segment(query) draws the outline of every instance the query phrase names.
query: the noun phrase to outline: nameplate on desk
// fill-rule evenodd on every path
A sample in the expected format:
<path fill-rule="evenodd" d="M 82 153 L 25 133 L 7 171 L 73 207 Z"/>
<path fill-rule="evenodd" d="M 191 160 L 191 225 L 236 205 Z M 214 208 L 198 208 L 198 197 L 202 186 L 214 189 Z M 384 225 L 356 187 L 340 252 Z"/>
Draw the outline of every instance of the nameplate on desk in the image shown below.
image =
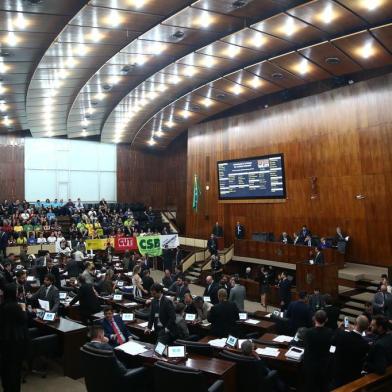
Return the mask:
<path fill-rule="evenodd" d="M 132 313 L 123 313 L 122 316 L 122 320 L 125 321 L 134 321 L 134 314 Z"/>
<path fill-rule="evenodd" d="M 128 307 L 133 307 L 138 305 L 138 303 L 136 302 L 131 302 L 127 303 L 124 303 L 123 306 Z"/>
<path fill-rule="evenodd" d="M 203 298 L 204 302 L 211 302 L 211 298 L 208 296 L 204 296 Z"/>
<path fill-rule="evenodd" d="M 288 342 L 287 343 L 292 341 L 293 339 L 293 337 L 284 335 L 280 335 L 276 337 L 272 340 L 275 342 L 282 343 Z"/>
<path fill-rule="evenodd" d="M 226 340 L 226 345 L 232 348 L 235 348 L 236 345 L 238 340 L 236 337 L 229 335 L 227 339 Z"/>
<path fill-rule="evenodd" d="M 118 287 L 123 287 L 124 286 L 124 282 L 122 281 L 118 281 L 117 284 Z"/>
<path fill-rule="evenodd" d="M 243 321 L 247 320 L 248 316 L 247 313 L 245 313 L 241 312 L 240 314 L 239 312 L 239 320 Z"/>
<path fill-rule="evenodd" d="M 121 301 L 122 299 L 122 294 L 114 294 L 113 296 L 113 300 L 116 301 Z"/>
<path fill-rule="evenodd" d="M 185 321 L 194 321 L 196 319 L 196 315 L 192 313 L 186 313 L 185 316 Z"/>
<path fill-rule="evenodd" d="M 61 300 L 65 300 L 67 296 L 67 293 L 65 292 L 59 292 L 59 299 Z"/>
<path fill-rule="evenodd" d="M 147 328 L 148 324 L 148 321 L 145 322 L 137 324 L 139 325 L 137 326 L 139 326 L 143 328 Z"/>
<path fill-rule="evenodd" d="M 60 285 L 63 286 L 61 287 L 66 286 L 66 284 L 67 284 L 65 279 L 63 279 L 60 281 Z"/>
<path fill-rule="evenodd" d="M 155 353 L 161 356 L 167 354 L 166 345 L 160 342 L 158 342 L 155 347 L 154 350 Z"/>
<path fill-rule="evenodd" d="M 33 276 L 28 276 L 26 280 L 29 282 L 35 281 L 37 279 Z"/>

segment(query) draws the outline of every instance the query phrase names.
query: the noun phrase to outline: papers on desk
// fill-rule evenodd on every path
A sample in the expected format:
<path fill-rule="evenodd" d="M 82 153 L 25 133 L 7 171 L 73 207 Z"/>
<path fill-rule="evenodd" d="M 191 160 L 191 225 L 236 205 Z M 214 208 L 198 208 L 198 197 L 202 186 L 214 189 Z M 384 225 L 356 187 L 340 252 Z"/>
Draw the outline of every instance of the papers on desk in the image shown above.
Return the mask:
<path fill-rule="evenodd" d="M 226 338 L 221 338 L 219 339 L 214 339 L 209 341 L 208 344 L 214 347 L 222 348 L 225 347 L 226 343 Z"/>
<path fill-rule="evenodd" d="M 48 312 L 49 312 L 50 308 L 49 303 L 49 301 L 38 299 L 39 303 L 41 309 L 43 309 Z"/>
<path fill-rule="evenodd" d="M 201 326 L 203 327 L 207 327 L 211 326 L 211 323 L 207 322 L 209 321 L 204 320 L 201 322 Z"/>
<path fill-rule="evenodd" d="M 26 282 L 31 282 L 36 280 L 37 279 L 33 276 L 28 276 L 26 280 L 28 281 Z"/>
<path fill-rule="evenodd" d="M 134 289 L 133 288 L 133 286 L 123 286 L 123 289 L 128 290 Z"/>
<path fill-rule="evenodd" d="M 260 321 L 261 320 L 250 319 L 248 319 L 243 322 L 246 323 L 254 325 L 258 324 Z"/>
<path fill-rule="evenodd" d="M 138 355 L 145 352 L 149 351 L 146 347 L 140 344 L 133 341 L 129 341 L 115 348 L 118 350 L 120 350 L 128 354 L 133 356 Z"/>
<path fill-rule="evenodd" d="M 128 307 L 138 306 L 137 305 L 139 304 L 136 302 L 131 302 L 127 303 L 124 303 L 123 306 Z"/>
<path fill-rule="evenodd" d="M 239 339 L 237 343 L 239 350 L 241 347 L 243 342 L 248 341 L 248 339 Z"/>
<path fill-rule="evenodd" d="M 267 356 L 276 357 L 280 354 L 280 350 L 276 348 L 266 347 L 264 348 L 257 348 L 256 351 L 257 354 Z"/>
<path fill-rule="evenodd" d="M 140 323 L 137 325 L 143 328 L 147 328 L 148 324 L 148 320 L 147 322 Z"/>
<path fill-rule="evenodd" d="M 271 313 L 268 314 L 263 317 L 270 318 L 271 317 Z"/>
<path fill-rule="evenodd" d="M 286 342 L 291 342 L 293 339 L 293 337 L 284 335 L 280 335 L 276 337 L 272 340 L 275 342 L 283 343 Z"/>

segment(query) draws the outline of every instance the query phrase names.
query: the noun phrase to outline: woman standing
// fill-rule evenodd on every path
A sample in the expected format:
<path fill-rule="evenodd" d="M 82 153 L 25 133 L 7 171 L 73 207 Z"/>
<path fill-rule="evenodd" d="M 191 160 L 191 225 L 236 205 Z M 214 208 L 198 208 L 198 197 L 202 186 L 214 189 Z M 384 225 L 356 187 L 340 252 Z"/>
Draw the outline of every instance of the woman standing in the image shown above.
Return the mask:
<path fill-rule="evenodd" d="M 0 311 L 0 343 L 2 356 L 1 371 L 2 384 L 4 392 L 20 392 L 21 386 L 21 377 L 22 363 L 28 348 L 28 333 L 26 307 L 25 303 L 18 303 L 16 299 L 16 286 L 13 284 L 6 286 L 4 292 L 4 302 Z"/>
<path fill-rule="evenodd" d="M 134 297 L 142 297 L 144 292 L 144 294 L 145 294 L 149 293 L 144 288 L 142 284 L 142 280 L 140 276 L 141 269 L 140 265 L 135 265 L 134 269 L 133 270 L 132 282 L 134 294 Z"/>

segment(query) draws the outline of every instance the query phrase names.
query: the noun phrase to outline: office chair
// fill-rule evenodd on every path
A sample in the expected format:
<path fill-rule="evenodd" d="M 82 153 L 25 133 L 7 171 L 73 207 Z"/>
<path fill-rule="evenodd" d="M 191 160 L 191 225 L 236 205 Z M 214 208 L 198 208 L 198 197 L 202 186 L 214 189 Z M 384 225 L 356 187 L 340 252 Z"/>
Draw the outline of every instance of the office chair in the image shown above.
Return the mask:
<path fill-rule="evenodd" d="M 188 340 L 184 340 L 178 339 L 172 344 L 175 345 L 185 346 L 188 353 L 200 354 L 205 356 L 212 357 L 214 353 L 214 349 L 213 348 L 210 344 L 206 343 L 202 343 L 194 341 Z"/>
<path fill-rule="evenodd" d="M 154 391 L 160 391 L 183 392 L 184 388 L 188 392 L 218 392 L 223 391 L 223 387 L 224 385 L 222 380 L 217 380 L 209 387 L 208 387 L 205 375 L 199 370 L 193 369 L 183 366 L 160 361 L 157 361 L 154 366 Z"/>
<path fill-rule="evenodd" d="M 59 339 L 56 334 L 44 335 L 40 334 L 38 329 L 32 327 L 29 331 L 30 339 L 30 343 L 29 350 L 27 354 L 27 359 L 28 369 L 27 373 L 23 375 L 23 382 L 26 382 L 27 375 L 31 373 L 39 374 L 42 378 L 46 378 L 48 365 L 48 360 L 55 357 L 59 355 Z M 42 361 L 40 370 L 34 369 L 34 364 L 35 366 L 39 359 Z"/>
<path fill-rule="evenodd" d="M 277 376 L 276 370 L 268 370 L 264 361 L 251 357 L 235 353 L 225 350 L 219 353 L 220 358 L 236 363 L 237 373 L 237 390 L 246 390 L 248 387 L 259 392 L 273 392 L 274 388 L 273 386 Z"/>
<path fill-rule="evenodd" d="M 148 308 L 144 308 L 142 309 L 137 309 L 134 311 L 135 317 L 144 320 L 149 320 L 150 314 L 150 309 Z"/>
<path fill-rule="evenodd" d="M 144 391 L 145 386 L 146 370 L 144 367 L 139 367 L 127 370 L 125 374 L 123 374 L 113 351 L 95 349 L 85 344 L 81 349 L 82 368 L 86 386 L 88 392 L 98 392 L 116 390 L 133 390 Z"/>

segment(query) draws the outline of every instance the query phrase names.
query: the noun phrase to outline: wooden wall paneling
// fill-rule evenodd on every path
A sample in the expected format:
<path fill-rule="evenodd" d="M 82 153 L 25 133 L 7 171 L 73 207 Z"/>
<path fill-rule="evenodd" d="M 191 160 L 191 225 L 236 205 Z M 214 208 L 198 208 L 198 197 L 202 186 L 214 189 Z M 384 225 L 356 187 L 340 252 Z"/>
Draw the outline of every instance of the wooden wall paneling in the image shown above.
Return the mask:
<path fill-rule="evenodd" d="M 218 219 L 223 224 L 228 244 L 233 242 L 233 227 L 238 219 L 245 225 L 248 239 L 252 232 L 272 231 L 277 235 L 284 230 L 291 234 L 306 223 L 313 232 L 321 236 L 334 234 L 336 226 L 340 225 L 352 238 L 348 251 L 349 261 L 386 266 L 392 258 L 392 215 L 388 209 L 392 187 L 392 114 L 390 107 L 392 100 L 392 74 L 279 105 L 265 110 L 251 110 L 245 114 L 227 117 L 193 126 L 188 132 L 187 212 L 186 229 L 188 236 L 208 237 L 213 223 Z M 216 165 L 217 160 L 255 156 L 279 152 L 285 153 L 287 202 L 279 204 L 218 204 Z M 210 189 L 201 201 L 197 215 L 190 207 L 193 187 L 193 173 L 199 173 L 202 190 L 205 185 L 205 156 L 209 156 Z M 317 177 L 318 196 L 312 199 L 310 177 Z M 208 200 L 209 220 L 205 219 L 206 196 Z M 358 199 L 357 195 L 364 195 L 365 199 Z"/>
<path fill-rule="evenodd" d="M 24 191 L 25 187 L 24 174 L 24 138 L 5 136 L 0 136 L 0 200 L 8 199 L 9 200 L 24 199 Z"/>

